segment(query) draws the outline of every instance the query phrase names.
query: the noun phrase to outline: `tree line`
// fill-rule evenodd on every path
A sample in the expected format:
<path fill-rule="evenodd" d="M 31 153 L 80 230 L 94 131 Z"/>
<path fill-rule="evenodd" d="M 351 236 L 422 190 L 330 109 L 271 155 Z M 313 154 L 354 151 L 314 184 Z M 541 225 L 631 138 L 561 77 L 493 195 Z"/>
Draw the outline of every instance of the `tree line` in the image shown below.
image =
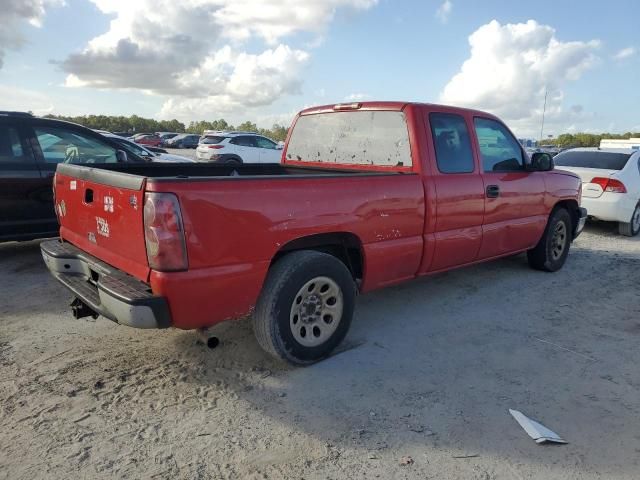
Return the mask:
<path fill-rule="evenodd" d="M 575 147 L 599 147 L 601 139 L 619 139 L 640 138 L 640 132 L 628 132 L 623 134 L 601 133 L 602 134 L 580 133 L 571 134 L 569 133 L 562 134 L 554 138 L 546 139 L 540 143 L 547 145 L 555 145 L 562 148 Z"/>
<path fill-rule="evenodd" d="M 46 118 L 52 118 L 76 123 L 95 130 L 104 130 L 112 132 L 124 132 L 132 134 L 146 132 L 172 132 L 201 134 L 205 130 L 238 130 L 255 132 L 268 137 L 276 141 L 285 141 L 288 128 L 277 123 L 273 125 L 271 129 L 259 128 L 254 122 L 246 121 L 236 127 L 222 119 L 211 121 L 192 121 L 187 125 L 175 119 L 171 120 L 156 120 L 133 115 L 128 117 L 124 116 L 91 115 L 73 116 L 47 115 Z"/>

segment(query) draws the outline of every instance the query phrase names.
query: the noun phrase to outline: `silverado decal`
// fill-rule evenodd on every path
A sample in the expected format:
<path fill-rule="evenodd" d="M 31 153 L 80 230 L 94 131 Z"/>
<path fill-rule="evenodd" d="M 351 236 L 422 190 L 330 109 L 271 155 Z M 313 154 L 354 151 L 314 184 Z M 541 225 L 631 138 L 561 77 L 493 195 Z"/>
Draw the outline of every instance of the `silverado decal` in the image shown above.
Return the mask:
<path fill-rule="evenodd" d="M 109 229 L 109 225 L 106 219 L 100 217 L 96 217 L 97 225 L 97 233 L 102 236 L 107 237 L 111 236 L 110 235 Z"/>

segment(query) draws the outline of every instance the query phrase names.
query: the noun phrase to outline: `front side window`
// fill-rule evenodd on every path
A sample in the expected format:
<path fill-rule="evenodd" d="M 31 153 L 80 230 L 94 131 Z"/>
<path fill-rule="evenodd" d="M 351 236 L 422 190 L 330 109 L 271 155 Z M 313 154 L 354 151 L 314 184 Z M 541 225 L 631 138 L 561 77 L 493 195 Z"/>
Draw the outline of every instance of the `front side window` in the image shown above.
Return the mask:
<path fill-rule="evenodd" d="M 37 138 L 44 158 L 47 163 L 73 163 L 80 164 L 89 163 L 117 163 L 116 149 L 82 133 L 73 130 L 55 127 L 35 127 L 35 133 Z"/>
<path fill-rule="evenodd" d="M 346 165 L 365 165 L 391 167 L 412 167 L 412 162 L 407 124 L 403 112 L 393 111 L 348 111 L 313 114 L 300 116 L 297 121 L 291 134 L 287 148 L 286 159 L 296 161 L 331 163 Z"/>
<path fill-rule="evenodd" d="M 524 162 L 522 150 L 519 143 L 501 123 L 487 118 L 476 117 L 474 121 L 476 133 L 478 139 L 484 172 L 524 171 Z"/>
<path fill-rule="evenodd" d="M 438 113 L 431 113 L 429 116 L 429 122 L 431 126 L 432 135 L 435 146 L 437 167 L 440 172 L 449 174 L 454 173 L 472 173 L 475 168 L 469 133 L 464 119 L 461 115 Z"/>
<path fill-rule="evenodd" d="M 5 163 L 20 162 L 24 160 L 24 149 L 20 137 L 16 128 L 5 126 L 0 126 L 0 163 Z"/>
<path fill-rule="evenodd" d="M 276 147 L 276 143 L 266 138 L 262 137 L 255 137 L 255 140 L 257 147 L 261 148 L 270 149 L 275 149 Z"/>

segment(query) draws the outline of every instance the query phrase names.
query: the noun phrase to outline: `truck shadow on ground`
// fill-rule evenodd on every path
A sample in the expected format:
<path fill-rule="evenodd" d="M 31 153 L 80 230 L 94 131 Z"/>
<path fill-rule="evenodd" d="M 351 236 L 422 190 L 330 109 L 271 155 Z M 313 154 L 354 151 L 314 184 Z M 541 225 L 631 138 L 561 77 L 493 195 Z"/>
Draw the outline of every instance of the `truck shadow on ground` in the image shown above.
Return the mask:
<path fill-rule="evenodd" d="M 414 455 L 435 451 L 496 456 L 539 462 L 542 454 L 546 463 L 570 467 L 589 468 L 589 464 L 622 468 L 618 460 L 632 454 L 637 443 L 634 419 L 640 412 L 636 397 L 640 391 L 635 368 L 640 358 L 636 345 L 640 326 L 633 311 L 640 312 L 640 296 L 635 292 L 630 309 L 621 299 L 636 287 L 640 255 L 603 254 L 577 248 L 562 271 L 553 275 L 529 270 L 523 255 L 419 280 L 361 297 L 350 334 L 334 356 L 307 368 L 292 368 L 273 360 L 258 348 L 247 321 L 224 324 L 215 329 L 223 342 L 219 350 L 207 351 L 183 335 L 176 338 L 176 347 L 195 362 L 203 362 L 212 373 L 192 381 L 202 385 L 222 376 L 235 395 L 294 433 L 306 434 L 340 448 Z M 546 422 L 573 443 L 558 449 L 545 449 L 535 444 L 509 416 L 508 408 L 519 409 Z M 590 271 L 599 272 L 598 295 L 580 285 Z M 601 296 L 608 298 L 612 309 L 604 319 L 601 313 Z M 628 406 L 623 413 L 616 409 L 620 404 Z M 607 235 L 610 227 L 605 224 L 603 234 Z"/>

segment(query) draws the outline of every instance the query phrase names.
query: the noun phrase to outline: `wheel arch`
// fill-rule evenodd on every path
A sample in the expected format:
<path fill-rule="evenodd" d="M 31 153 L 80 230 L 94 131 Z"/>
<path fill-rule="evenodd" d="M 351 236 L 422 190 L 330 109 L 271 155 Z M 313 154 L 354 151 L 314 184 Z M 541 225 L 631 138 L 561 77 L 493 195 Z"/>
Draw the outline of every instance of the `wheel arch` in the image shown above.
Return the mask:
<path fill-rule="evenodd" d="M 303 250 L 313 250 L 329 254 L 335 257 L 345 264 L 351 273 L 355 281 L 359 284 L 363 280 L 365 269 L 365 265 L 363 244 L 358 236 L 349 232 L 330 232 L 305 236 L 294 239 L 281 246 L 272 259 L 270 267 L 279 259 L 291 252 Z"/>
<path fill-rule="evenodd" d="M 555 211 L 561 208 L 567 209 L 572 221 L 572 233 L 574 237 L 576 232 L 580 218 L 579 203 L 574 199 L 565 199 L 557 202 L 554 206 L 550 215 Z"/>

